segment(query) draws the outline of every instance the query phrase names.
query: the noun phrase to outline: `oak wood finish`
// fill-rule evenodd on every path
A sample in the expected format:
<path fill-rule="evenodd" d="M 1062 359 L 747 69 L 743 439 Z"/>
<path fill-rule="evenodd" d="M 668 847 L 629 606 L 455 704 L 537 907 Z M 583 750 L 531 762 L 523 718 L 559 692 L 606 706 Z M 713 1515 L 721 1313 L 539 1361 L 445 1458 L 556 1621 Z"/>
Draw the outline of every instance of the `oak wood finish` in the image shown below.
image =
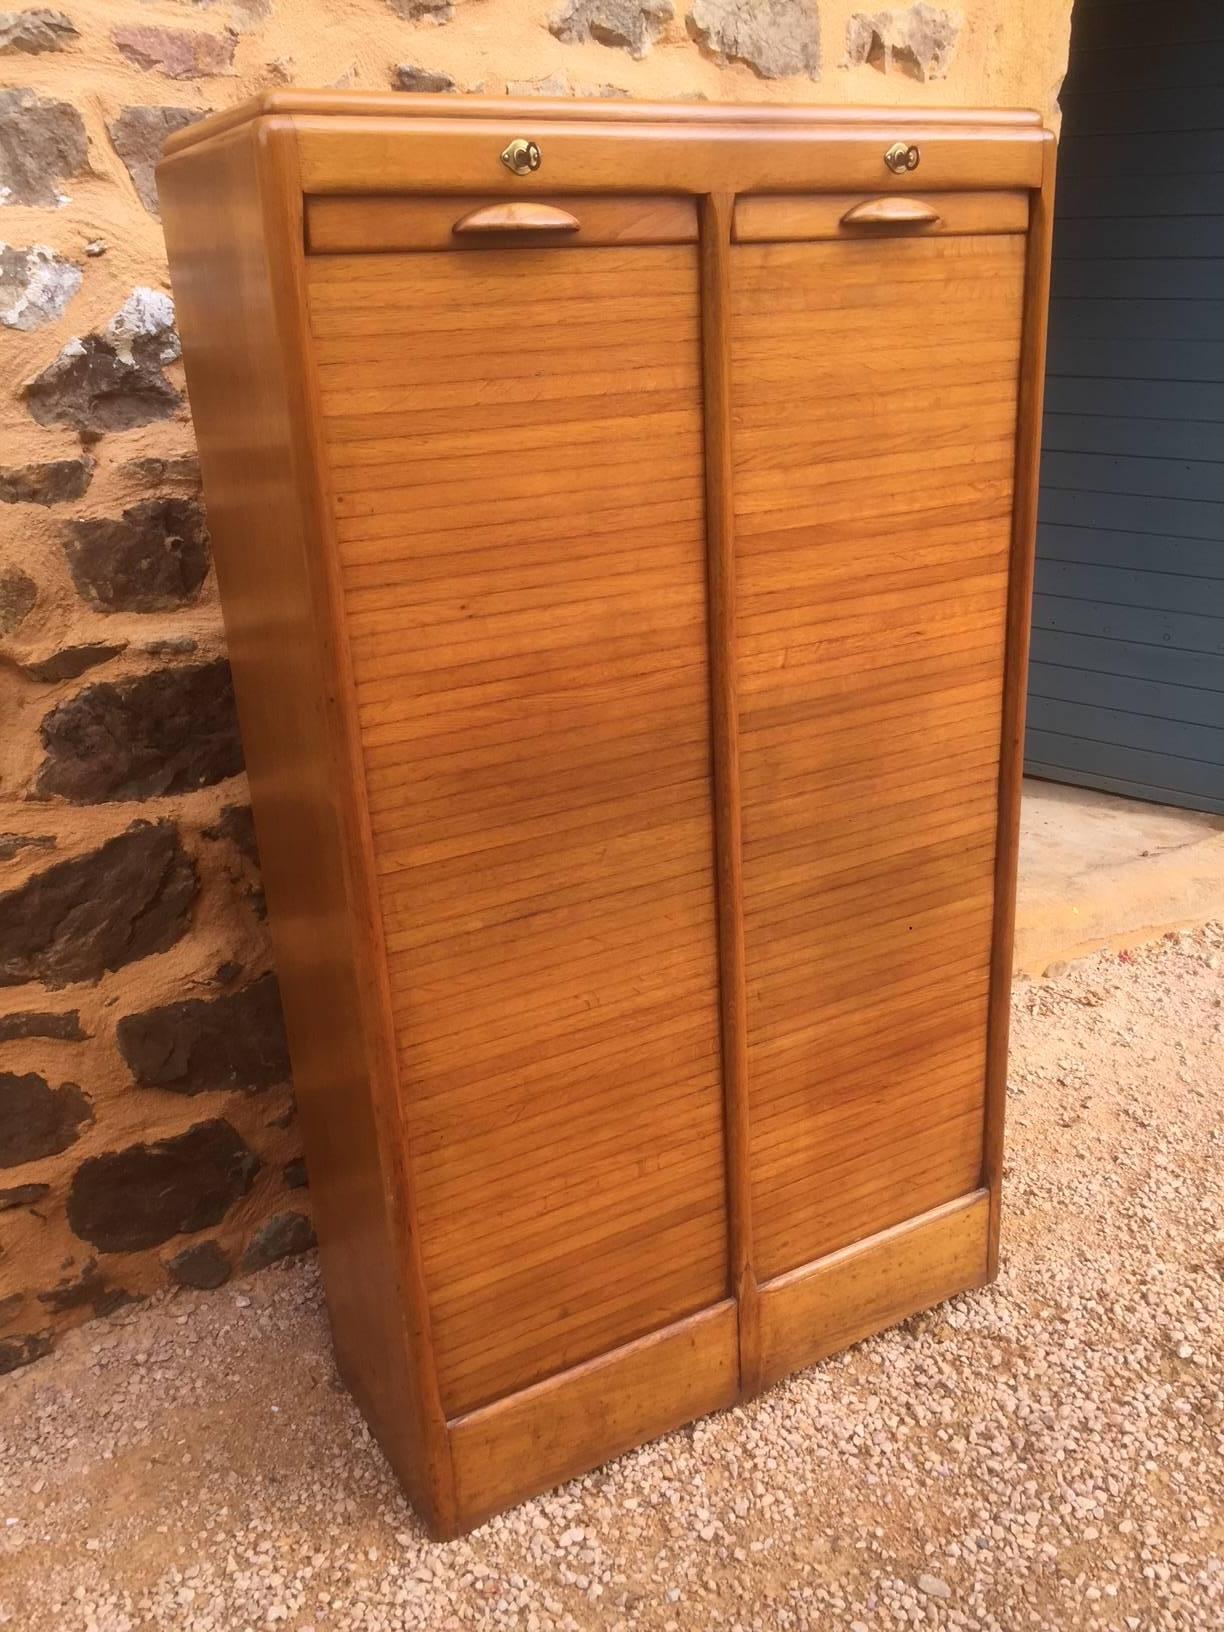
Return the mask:
<path fill-rule="evenodd" d="M 759 1293 L 763 1384 L 770 1385 L 795 1370 L 808 1366 L 956 1293 L 986 1283 L 990 1204 L 986 1191 L 978 1190 L 924 1213 L 765 1283 Z"/>
<path fill-rule="evenodd" d="M 162 166 L 159 181 L 180 324 L 192 335 L 186 369 L 208 488 L 210 530 L 226 625 L 300 1115 L 317 1180 L 312 1195 L 338 1364 L 413 1501 L 442 1532 L 456 1527 L 450 1454 L 437 1390 L 387 1018 L 380 927 L 371 899 L 363 790 L 355 770 L 349 683 L 335 611 L 331 546 L 316 495 L 317 450 L 307 412 L 314 383 L 304 338 L 301 257 L 283 251 L 301 238 L 301 191 L 288 132 L 240 126 Z"/>
<path fill-rule="evenodd" d="M 821 172 L 841 191 L 861 190 L 927 193 L 932 190 L 990 191 L 1040 186 L 1044 133 L 1035 128 L 940 123 L 926 112 L 916 121 L 841 126 L 815 122 L 797 140 L 792 126 L 775 134 L 768 126 L 710 119 L 673 127 L 663 122 L 617 124 L 615 140 L 590 119 L 538 121 L 545 161 L 537 172 L 512 179 L 516 195 L 550 196 L 558 191 L 707 195 L 714 182 L 732 194 L 810 191 Z M 509 142 L 537 128 L 537 122 L 514 118 L 466 122 L 425 114 L 415 118 L 294 116 L 303 184 L 309 193 L 377 194 L 444 190 L 483 193 L 509 179 L 498 155 Z M 919 169 L 892 177 L 880 157 L 900 133 L 922 149 Z"/>
<path fill-rule="evenodd" d="M 699 269 L 694 246 L 495 250 L 485 255 L 310 257 L 308 276 L 334 522 L 353 666 L 402 1076 L 441 1391 L 448 1417 L 459 1415 L 713 1304 L 727 1284 L 712 834 L 701 429 Z M 412 331 L 393 349 L 361 332 L 371 309 L 406 313 Z M 496 438 L 473 447 L 493 408 Z M 373 447 L 380 461 L 352 467 L 350 456 Z M 659 313 L 644 313 L 638 291 L 649 289 Z M 619 934 L 632 902 L 634 941 Z"/>
<path fill-rule="evenodd" d="M 845 239 L 855 236 L 883 236 L 887 231 L 954 235 L 993 233 L 1024 234 L 1028 223 L 1029 197 L 1028 191 L 955 193 L 924 190 L 917 194 L 829 193 L 784 196 L 752 195 L 740 198 L 735 205 L 734 235 L 736 242 L 807 242 L 824 239 Z"/>
<path fill-rule="evenodd" d="M 759 1387 L 759 1339 L 757 1327 L 757 1285 L 753 1259 L 753 1228 L 747 1040 L 747 1005 L 744 951 L 739 715 L 736 667 L 736 581 L 731 439 L 733 386 L 730 347 L 730 223 L 735 201 L 727 194 L 710 194 L 702 203 L 702 268 L 706 505 L 713 750 L 712 789 L 715 816 L 723 1090 L 726 1108 L 726 1181 L 730 1260 L 730 1290 L 738 1305 L 741 1392 L 751 1396 Z"/>
<path fill-rule="evenodd" d="M 577 217 L 559 206 L 540 201 L 512 201 L 484 205 L 468 211 L 453 223 L 452 233 L 456 235 L 488 235 L 554 232 L 569 235 L 579 231 L 580 223 Z"/>
<path fill-rule="evenodd" d="M 169 136 L 163 150 L 168 157 L 236 126 L 274 116 L 317 115 L 350 119 L 453 118 L 463 122 L 521 120 L 537 123 L 592 121 L 611 129 L 621 124 L 664 123 L 674 131 L 715 122 L 729 122 L 747 131 L 762 126 L 772 130 L 886 126 L 890 120 L 907 126 L 932 120 L 943 130 L 964 128 L 977 133 L 999 129 L 1006 135 L 1041 135 L 1039 113 L 1025 109 L 941 109 L 936 113 L 909 114 L 894 107 L 869 105 L 829 108 L 801 105 L 710 104 L 533 97 L 529 99 L 468 97 L 449 102 L 429 93 L 373 93 L 294 88 L 267 91 Z"/>
<path fill-rule="evenodd" d="M 1002 697 L 1025 239 L 1009 236 L 735 245 L 732 254 L 733 475 L 739 599 L 738 656 L 754 1226 L 758 1276 L 772 1278 L 975 1188 L 981 1165 L 999 772 L 998 751 L 979 756 L 924 792 L 922 778 L 968 746 L 997 740 Z"/>
<path fill-rule="evenodd" d="M 158 172 L 338 1353 L 344 1374 L 430 1529 L 442 1537 L 992 1275 L 997 1253 L 1007 993 L 1053 148 L 1033 116 L 503 102 L 276 92 L 179 134 Z M 498 156 L 519 135 L 540 143 L 540 171 L 514 178 Z M 921 147 L 919 170 L 893 178 L 882 154 L 898 138 Z"/>
<path fill-rule="evenodd" d="M 942 221 L 939 212 L 929 203 L 916 198 L 896 197 L 884 197 L 865 200 L 849 207 L 841 216 L 840 223 L 843 227 L 935 227 Z"/>
<path fill-rule="evenodd" d="M 377 198 L 321 197 L 306 200 L 308 246 L 314 253 L 343 253 L 456 248 L 456 211 L 512 210 L 518 213 L 535 208 L 565 211 L 574 225 L 533 219 L 533 241 L 546 242 L 546 233 L 557 232 L 556 242 L 587 246 L 697 242 L 697 206 L 692 198 L 643 196 L 635 197 L 567 194 L 527 201 L 436 198 L 381 197 Z M 489 243 L 476 240 L 463 247 L 487 249 Z M 481 235 L 506 228 L 488 226 L 487 219 Z"/>
<path fill-rule="evenodd" d="M 1033 196 L 1031 226 L 1027 242 L 1022 348 L 1018 392 L 1015 492 L 1007 617 L 996 854 L 995 913 L 988 1033 L 983 1177 L 990 1200 L 988 1275 L 992 1279 L 998 1270 L 1012 954 L 1015 916 L 1020 819 L 1039 482 L 1040 445 L 1045 378 L 1055 178 L 1055 149 L 1051 142 L 1044 151 L 1042 186 Z"/>
<path fill-rule="evenodd" d="M 697 1417 L 733 1404 L 738 1396 L 737 1325 L 735 1301 L 725 1299 L 688 1318 L 456 1420 L 451 1426 L 458 1504 L 476 1521 L 606 1460 L 610 1443 L 627 1450 Z"/>

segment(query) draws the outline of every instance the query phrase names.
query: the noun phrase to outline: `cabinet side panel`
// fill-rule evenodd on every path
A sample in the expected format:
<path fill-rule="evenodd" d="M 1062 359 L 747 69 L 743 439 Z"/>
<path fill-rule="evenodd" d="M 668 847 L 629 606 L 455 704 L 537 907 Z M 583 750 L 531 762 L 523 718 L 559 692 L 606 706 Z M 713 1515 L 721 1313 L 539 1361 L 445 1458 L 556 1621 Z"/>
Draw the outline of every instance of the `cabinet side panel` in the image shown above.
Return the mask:
<path fill-rule="evenodd" d="M 734 421 L 745 900 L 755 1247 L 758 1275 L 772 1278 L 976 1189 L 981 1181 L 1001 726 L 1025 238 L 1016 235 L 739 245 L 733 250 Z"/>
<path fill-rule="evenodd" d="M 697 1311 L 725 1297 L 727 1269 L 711 795 L 697 249 L 687 245 L 310 257 L 311 317 L 359 710 L 431 1316 L 446 1415 L 457 1416 Z"/>
<path fill-rule="evenodd" d="M 342 772 L 329 710 L 331 633 L 321 613 L 310 549 L 313 491 L 301 460 L 273 259 L 292 247 L 276 241 L 261 195 L 263 164 L 248 128 L 162 163 L 159 184 L 215 558 L 238 706 L 332 1325 L 339 1365 L 416 1503 L 438 1521 L 424 1466 L 417 1397 L 404 1336 L 405 1303 L 380 1153 L 355 936 L 360 934 L 345 874 Z"/>
<path fill-rule="evenodd" d="M 1056 152 L 1052 136 L 1044 144 L 1042 187 L 1032 198 L 1026 256 L 1022 349 L 1019 381 L 1015 492 L 1007 632 L 1007 661 L 1003 706 L 991 1001 L 988 1048 L 986 1128 L 982 1183 L 990 1195 L 988 1275 L 997 1274 L 1001 1217 L 1003 1151 L 1021 807 L 1029 665 L 1050 283 Z"/>

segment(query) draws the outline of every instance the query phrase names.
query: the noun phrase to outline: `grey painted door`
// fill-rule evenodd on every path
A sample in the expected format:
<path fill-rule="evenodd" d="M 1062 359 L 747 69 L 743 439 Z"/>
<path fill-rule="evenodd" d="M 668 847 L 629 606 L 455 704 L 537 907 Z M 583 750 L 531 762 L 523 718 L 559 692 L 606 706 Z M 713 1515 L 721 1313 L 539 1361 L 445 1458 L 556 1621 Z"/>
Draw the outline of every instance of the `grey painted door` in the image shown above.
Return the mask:
<path fill-rule="evenodd" d="M 1075 9 L 1055 212 L 1054 263 L 1026 753 L 1030 773 L 1212 811 L 1224 811 L 1224 0 L 1080 0 Z"/>

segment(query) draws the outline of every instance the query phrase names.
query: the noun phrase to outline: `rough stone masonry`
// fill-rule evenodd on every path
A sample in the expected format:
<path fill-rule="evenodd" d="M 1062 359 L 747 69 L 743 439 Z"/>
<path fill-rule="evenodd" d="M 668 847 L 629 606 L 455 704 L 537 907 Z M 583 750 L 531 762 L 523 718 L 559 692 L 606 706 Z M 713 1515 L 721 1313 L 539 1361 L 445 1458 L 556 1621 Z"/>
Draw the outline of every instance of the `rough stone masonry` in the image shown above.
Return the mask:
<path fill-rule="evenodd" d="M 858 12 L 848 0 L 376 0 L 65 0 L 0 11 L 0 719 L 0 1372 L 39 1358 L 65 1327 L 174 1283 L 206 1289 L 310 1245 L 312 1232 L 259 870 L 159 222 L 154 169 L 165 137 L 205 114 L 277 85 L 612 97 L 1037 106 L 1054 120 L 1071 0 L 972 0 Z"/>

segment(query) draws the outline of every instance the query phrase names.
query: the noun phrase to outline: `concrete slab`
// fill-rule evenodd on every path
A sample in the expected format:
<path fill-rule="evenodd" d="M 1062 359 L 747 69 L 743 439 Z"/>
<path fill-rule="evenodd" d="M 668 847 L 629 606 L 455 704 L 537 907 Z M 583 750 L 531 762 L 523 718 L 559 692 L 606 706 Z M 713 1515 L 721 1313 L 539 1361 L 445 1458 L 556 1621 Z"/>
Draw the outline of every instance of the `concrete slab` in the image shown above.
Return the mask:
<path fill-rule="evenodd" d="M 1152 940 L 1166 932 L 1224 918 L 1224 818 L 1028 778 L 1023 793 L 1014 969 L 1020 974 L 1038 976 L 1105 947 L 1120 948 Z"/>

